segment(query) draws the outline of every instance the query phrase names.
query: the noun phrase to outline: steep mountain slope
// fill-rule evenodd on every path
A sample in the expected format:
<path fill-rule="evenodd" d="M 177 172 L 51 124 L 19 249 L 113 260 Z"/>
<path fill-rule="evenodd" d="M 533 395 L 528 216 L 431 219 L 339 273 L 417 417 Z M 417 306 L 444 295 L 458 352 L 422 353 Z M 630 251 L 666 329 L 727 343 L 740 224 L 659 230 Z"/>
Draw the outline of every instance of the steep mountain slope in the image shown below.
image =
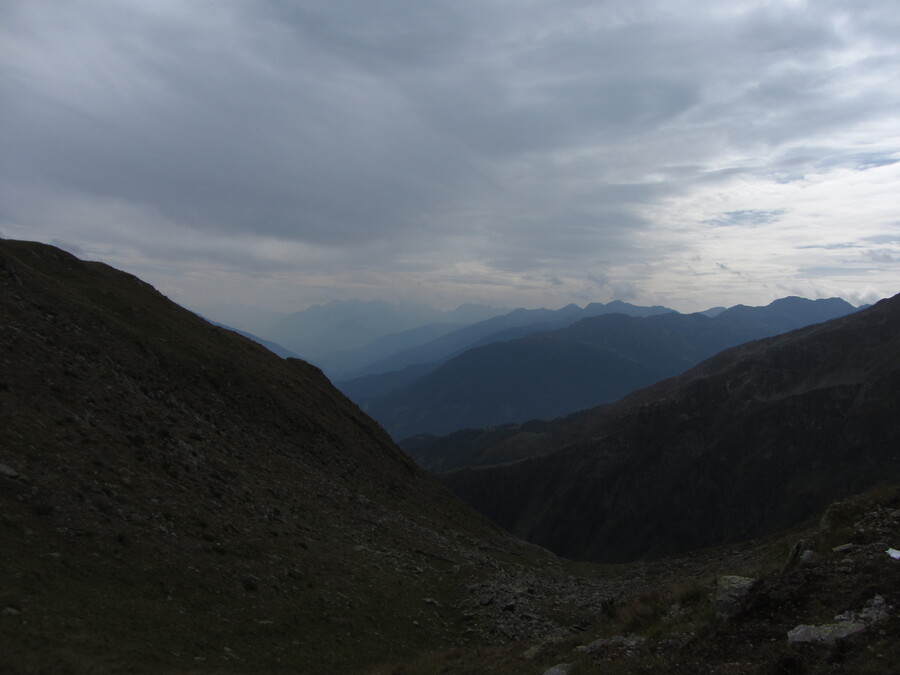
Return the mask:
<path fill-rule="evenodd" d="M 521 440 L 535 457 L 508 465 L 459 470 L 442 476 L 448 486 L 505 527 L 564 556 L 610 562 L 654 557 L 752 537 L 797 523 L 833 500 L 879 482 L 900 477 L 900 295 L 847 317 L 730 349 L 675 378 L 636 392 L 619 402 L 571 416 L 536 431 L 521 429 Z M 517 430 L 506 428 L 499 442 L 509 450 L 517 444 Z M 487 457 L 505 454 L 483 444 L 478 452 Z"/>
<path fill-rule="evenodd" d="M 203 669 L 244 672 L 339 672 L 431 648 L 568 633 L 567 625 L 590 619 L 581 597 L 561 609 L 559 600 L 575 582 L 549 553 L 511 538 L 453 496 L 403 454 L 379 427 L 328 383 L 320 371 L 297 359 L 283 360 L 248 339 L 212 325 L 177 306 L 140 280 L 99 263 L 86 263 L 47 245 L 0 240 L 0 627 L 0 670 L 18 672 L 167 672 Z M 498 603 L 539 571 L 541 582 L 528 597 L 528 613 L 509 614 Z M 498 596 L 497 604 L 480 605 L 468 591 L 477 583 Z M 604 587 L 585 579 L 579 587 L 599 605 Z"/>
<path fill-rule="evenodd" d="M 467 427 L 482 427 L 537 418 L 551 418 L 616 400 L 631 391 L 676 374 L 730 346 L 854 312 L 854 307 L 839 299 L 813 301 L 799 298 L 784 298 L 764 307 L 735 307 L 712 318 L 701 314 L 682 315 L 674 312 L 641 317 L 612 314 L 583 319 L 566 328 L 468 350 L 404 388 L 379 396 L 358 400 L 363 409 L 381 423 L 397 440 L 421 433 L 443 434 Z"/>

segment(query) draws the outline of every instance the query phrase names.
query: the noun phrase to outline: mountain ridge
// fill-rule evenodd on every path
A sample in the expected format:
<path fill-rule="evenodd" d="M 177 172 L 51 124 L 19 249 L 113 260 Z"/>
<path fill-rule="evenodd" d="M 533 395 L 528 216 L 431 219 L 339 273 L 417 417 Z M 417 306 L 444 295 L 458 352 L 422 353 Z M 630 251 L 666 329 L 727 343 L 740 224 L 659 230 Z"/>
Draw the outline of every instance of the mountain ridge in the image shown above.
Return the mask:
<path fill-rule="evenodd" d="M 764 307 L 748 308 L 740 306 L 711 318 L 701 313 L 685 315 L 673 311 L 636 317 L 615 313 L 584 318 L 558 330 L 535 332 L 520 338 L 474 347 L 411 381 L 398 380 L 405 385 L 392 391 L 363 398 L 353 395 L 373 391 L 370 380 L 357 383 L 358 390 L 344 389 L 398 440 L 421 434 L 445 434 L 459 429 L 520 422 L 536 418 L 552 418 L 615 400 L 636 389 L 681 372 L 724 348 L 856 311 L 850 304 L 838 299 L 814 301 L 800 298 L 784 298 Z"/>
<path fill-rule="evenodd" d="M 456 469 L 441 476 L 445 484 L 511 531 L 567 557 L 605 561 L 619 561 L 666 555 L 689 549 L 745 539 L 795 523 L 835 499 L 900 475 L 900 405 L 894 392 L 900 390 L 900 295 L 858 313 L 728 349 L 682 374 L 633 393 L 619 401 L 546 424 L 538 433 L 522 431 L 529 456 L 506 465 Z M 498 445 L 514 446 L 521 431 L 513 425 L 496 432 Z M 489 459 L 494 451 L 489 443 L 477 450 Z"/>
<path fill-rule="evenodd" d="M 616 312 L 639 316 L 644 316 L 675 311 L 661 306 L 644 307 L 618 301 L 613 301 L 607 304 L 593 302 L 582 308 L 572 303 L 557 310 L 517 308 L 506 313 L 464 326 L 427 342 L 397 352 L 367 366 L 351 376 L 347 374 L 337 383 L 340 389 L 350 392 L 355 391 L 355 380 L 368 377 L 370 389 L 374 378 L 383 375 L 388 379 L 395 379 L 398 371 L 415 366 L 419 372 L 439 367 L 445 361 L 469 349 L 499 341 L 509 340 L 536 332 L 563 327 L 583 318 Z M 380 394 L 385 391 L 384 386 L 378 387 Z"/>
<path fill-rule="evenodd" d="M 401 331 L 405 331 L 436 322 L 469 323 L 505 310 L 484 305 L 466 304 L 449 311 L 438 310 L 428 305 L 407 302 L 397 303 L 380 300 L 351 300 L 341 301 L 333 300 L 283 317 L 263 333 L 263 337 L 274 341 L 310 360 L 331 358 L 330 369 L 343 368 L 339 352 L 352 352 L 360 349 L 373 340 Z"/>

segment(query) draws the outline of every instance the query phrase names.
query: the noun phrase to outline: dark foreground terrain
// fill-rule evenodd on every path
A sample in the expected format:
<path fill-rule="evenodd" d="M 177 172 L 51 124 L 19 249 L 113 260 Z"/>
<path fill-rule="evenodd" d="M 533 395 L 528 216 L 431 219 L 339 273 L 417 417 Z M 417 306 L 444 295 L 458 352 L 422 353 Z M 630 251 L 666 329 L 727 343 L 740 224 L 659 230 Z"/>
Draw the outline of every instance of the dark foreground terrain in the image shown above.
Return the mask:
<path fill-rule="evenodd" d="M 178 307 L 139 280 L 101 264 L 83 262 L 50 246 L 0 240 L 0 672 L 42 673 L 285 672 L 432 672 L 541 673 L 559 663 L 574 663 L 575 672 L 887 672 L 900 658 L 897 647 L 900 564 L 883 551 L 900 543 L 900 497 L 890 487 L 834 506 L 823 528 L 814 520 L 808 528 L 671 560 L 625 565 L 577 565 L 509 536 L 456 498 L 397 449 L 386 434 L 329 384 L 319 371 L 299 360 L 283 360 L 235 333 L 215 327 Z M 846 611 L 860 613 L 877 596 L 885 599 L 855 633 L 830 644 L 788 643 L 787 632 L 800 623 L 819 625 Z M 734 601 L 734 618 L 716 617 L 715 586 L 721 574 L 747 575 L 757 580 L 747 596 Z M 803 538 L 786 570 L 789 552 Z"/>
<path fill-rule="evenodd" d="M 883 487 L 833 505 L 807 526 L 729 548 L 712 549 L 662 561 L 603 567 L 610 581 L 621 580 L 627 590 L 603 604 L 603 617 L 569 636 L 544 641 L 428 654 L 411 663 L 374 669 L 372 673 L 423 675 L 430 673 L 624 673 L 732 673 L 736 674 L 841 673 L 896 673 L 900 657 L 900 562 L 885 554 L 888 542 L 900 539 L 900 489 Z M 745 577 L 750 588 L 733 606 L 719 587 L 723 575 Z M 859 631 L 842 638 L 835 637 L 850 629 Z M 567 663 L 569 671 L 549 669 Z"/>

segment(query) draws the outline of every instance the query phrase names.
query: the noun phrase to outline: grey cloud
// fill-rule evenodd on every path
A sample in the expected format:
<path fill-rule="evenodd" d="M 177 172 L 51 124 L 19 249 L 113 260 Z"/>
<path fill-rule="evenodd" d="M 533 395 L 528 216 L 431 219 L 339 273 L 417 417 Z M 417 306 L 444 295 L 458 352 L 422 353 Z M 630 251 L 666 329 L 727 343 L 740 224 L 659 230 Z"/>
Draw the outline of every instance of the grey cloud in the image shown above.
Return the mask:
<path fill-rule="evenodd" d="M 842 243 L 818 244 L 797 246 L 796 248 L 800 250 L 808 249 L 831 250 L 842 250 L 859 248 L 859 243 L 844 242 Z"/>
<path fill-rule="evenodd" d="M 316 1 L 284 2 L 271 0 L 262 4 L 269 19 L 334 55 L 366 68 L 380 70 L 401 69 L 421 69 L 435 66 L 439 67 L 461 51 L 471 28 L 471 19 L 458 10 L 456 3 L 437 0 L 425 4 L 416 0 L 387 0 L 379 3 L 376 13 L 370 4 L 362 0 L 341 0 L 324 3 Z"/>
<path fill-rule="evenodd" d="M 601 294 L 605 294 L 612 298 L 626 301 L 635 299 L 640 297 L 640 290 L 638 285 L 632 282 L 623 280 L 617 281 L 610 280 L 603 272 L 595 272 L 587 276 L 586 280 L 592 284 Z M 593 294 L 588 294 L 583 297 L 586 299 L 595 299 L 597 296 Z"/>
<path fill-rule="evenodd" d="M 805 3 L 794 5 L 773 3 L 766 6 L 755 6 L 747 12 L 742 22 L 738 24 L 736 46 L 745 51 L 764 53 L 786 52 L 792 55 L 798 55 L 804 52 L 814 55 L 823 50 L 838 48 L 844 45 L 845 41 L 837 30 L 835 23 L 827 12 L 811 12 Z"/>
<path fill-rule="evenodd" d="M 900 159 L 883 152 L 855 153 L 847 153 L 835 154 L 823 152 L 821 158 L 817 160 L 817 167 L 822 168 L 845 167 L 861 171 L 865 171 L 875 168 L 890 166 L 899 163 Z"/>
<path fill-rule="evenodd" d="M 0 4 L 0 94 L 4 102 L 0 133 L 0 194 L 10 195 L 26 184 L 38 203 L 61 193 L 82 195 L 85 202 L 123 204 L 146 217 L 131 227 L 149 231 L 136 243 L 147 255 L 192 261 L 199 255 L 229 266 L 288 268 L 291 262 L 241 252 L 242 237 L 264 236 L 313 248 L 302 264 L 377 269 L 380 280 L 392 272 L 422 274 L 431 266 L 477 263 L 501 275 L 533 273 L 541 284 L 590 274 L 599 259 L 625 264 L 670 259 L 694 245 L 663 237 L 667 222 L 654 220 L 662 204 L 706 190 L 728 190 L 741 179 L 790 183 L 837 168 L 881 170 L 897 162 L 897 148 L 873 139 L 869 130 L 896 118 L 900 94 L 890 83 L 900 70 L 895 48 L 899 20 L 891 2 L 753 3 L 540 1 L 519 3 L 454 1 L 275 0 L 211 3 L 111 3 L 101 0 L 41 3 L 13 0 Z M 775 204 L 703 214 L 695 227 L 749 227 L 775 222 L 789 207 Z M 41 211 L 16 198 L 3 206 L 3 224 L 35 224 Z M 112 208 L 104 214 L 106 230 L 131 235 Z M 58 235 L 90 251 L 87 229 Z M 637 293 L 638 284 L 624 282 L 615 292 Z"/>
<path fill-rule="evenodd" d="M 799 278 L 819 279 L 824 278 L 831 278 L 838 279 L 850 275 L 851 273 L 872 271 L 874 269 L 869 265 L 859 265 L 855 267 L 839 266 L 803 267 L 798 269 L 795 276 Z"/>
<path fill-rule="evenodd" d="M 727 212 L 705 222 L 720 227 L 730 227 L 734 226 L 747 227 L 769 224 L 779 221 L 786 212 L 785 208 L 775 210 L 746 210 Z"/>
<path fill-rule="evenodd" d="M 896 262 L 896 259 L 887 251 L 880 251 L 870 250 L 865 253 L 865 258 L 870 261 L 880 264 L 888 264 Z"/>
<path fill-rule="evenodd" d="M 190 42 L 176 18 L 147 37 L 150 44 L 140 51 L 106 37 L 117 35 L 122 27 L 115 21 L 92 37 L 87 57 L 94 60 L 79 75 L 89 80 L 105 60 L 119 58 L 123 80 L 129 72 L 153 73 L 144 79 L 161 82 L 159 86 L 114 82 L 127 89 L 98 109 L 75 115 L 38 88 L 41 83 L 20 85 L 7 100 L 16 102 L 9 111 L 8 141 L 24 163 L 7 169 L 19 176 L 29 172 L 96 195 L 115 195 L 137 203 L 157 205 L 164 214 L 195 227 L 268 232 L 319 243 L 363 242 L 419 225 L 421 216 L 439 203 L 453 198 L 452 189 L 467 180 L 466 175 L 426 161 L 422 146 L 447 154 L 404 110 L 404 103 L 364 76 L 337 66 L 337 76 L 349 79 L 346 90 L 329 81 L 327 72 L 292 74 L 288 68 L 270 62 L 261 67 L 227 50 L 227 40 L 203 50 Z M 303 53 L 293 55 L 303 68 Z"/>
<path fill-rule="evenodd" d="M 883 234 L 877 235 L 863 237 L 862 241 L 870 242 L 876 244 L 888 244 L 893 243 L 900 244 L 900 234 Z M 896 223 L 895 226 L 900 230 L 900 223 Z"/>

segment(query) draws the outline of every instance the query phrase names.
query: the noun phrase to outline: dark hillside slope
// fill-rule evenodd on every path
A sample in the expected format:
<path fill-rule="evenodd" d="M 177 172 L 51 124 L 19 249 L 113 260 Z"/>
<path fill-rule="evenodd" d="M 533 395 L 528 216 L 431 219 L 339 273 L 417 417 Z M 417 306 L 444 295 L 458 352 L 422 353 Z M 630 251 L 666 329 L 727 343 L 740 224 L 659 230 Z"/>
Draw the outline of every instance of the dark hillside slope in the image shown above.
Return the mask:
<path fill-rule="evenodd" d="M 900 479 L 900 295 L 841 319 L 730 349 L 675 378 L 637 392 L 619 402 L 577 414 L 535 430 L 508 428 L 495 432 L 498 444 L 514 447 L 518 436 L 537 457 L 503 466 L 459 470 L 441 476 L 448 486 L 505 527 L 562 555 L 604 562 L 656 557 L 710 545 L 746 539 L 800 522 L 834 500 L 882 481 Z M 482 440 L 479 452 L 486 457 L 497 453 Z"/>
<path fill-rule="evenodd" d="M 50 246 L 0 239 L 0 672 L 168 672 L 200 669 L 246 672 L 339 672 L 441 646 L 552 634 L 560 621 L 578 621 L 555 608 L 552 620 L 540 606 L 557 600 L 556 582 L 566 583 L 561 566 L 546 552 L 511 538 L 451 494 L 403 454 L 383 431 L 329 384 L 320 371 L 297 359 L 283 360 L 248 339 L 212 325 L 172 303 L 139 279 L 98 263 L 86 263 Z M 527 618 L 507 619 L 498 604 L 462 611 L 466 583 L 488 583 L 498 594 L 538 566 L 544 571 Z"/>

